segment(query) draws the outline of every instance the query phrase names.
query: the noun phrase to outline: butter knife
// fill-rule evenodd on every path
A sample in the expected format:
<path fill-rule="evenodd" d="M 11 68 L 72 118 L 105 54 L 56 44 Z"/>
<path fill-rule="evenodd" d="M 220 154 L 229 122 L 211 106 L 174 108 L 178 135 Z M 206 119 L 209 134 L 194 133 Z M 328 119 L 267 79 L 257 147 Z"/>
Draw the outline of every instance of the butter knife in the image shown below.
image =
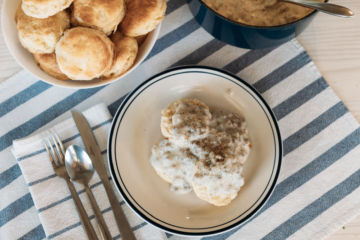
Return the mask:
<path fill-rule="evenodd" d="M 127 219 L 110 184 L 101 153 L 92 131 L 86 119 L 80 111 L 76 110 L 71 110 L 72 115 L 84 144 L 86 149 L 101 180 L 104 186 L 110 202 L 116 221 L 122 239 L 127 240 L 136 240 L 136 239 Z"/>

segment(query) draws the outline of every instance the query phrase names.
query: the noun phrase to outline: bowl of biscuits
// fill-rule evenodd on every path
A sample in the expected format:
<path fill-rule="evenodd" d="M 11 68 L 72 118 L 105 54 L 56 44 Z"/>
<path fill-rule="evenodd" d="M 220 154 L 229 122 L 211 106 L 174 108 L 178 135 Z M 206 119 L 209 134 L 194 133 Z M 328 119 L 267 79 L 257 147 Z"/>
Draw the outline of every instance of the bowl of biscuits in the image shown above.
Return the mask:
<path fill-rule="evenodd" d="M 34 76 L 50 84 L 62 87 L 84 89 L 105 85 L 122 78 L 135 69 L 148 55 L 155 43 L 160 31 L 161 22 L 165 15 L 166 5 L 166 0 L 153 0 L 149 1 L 139 0 L 53 0 L 4 0 L 2 11 L 2 29 L 5 42 L 13 56 L 21 66 Z"/>

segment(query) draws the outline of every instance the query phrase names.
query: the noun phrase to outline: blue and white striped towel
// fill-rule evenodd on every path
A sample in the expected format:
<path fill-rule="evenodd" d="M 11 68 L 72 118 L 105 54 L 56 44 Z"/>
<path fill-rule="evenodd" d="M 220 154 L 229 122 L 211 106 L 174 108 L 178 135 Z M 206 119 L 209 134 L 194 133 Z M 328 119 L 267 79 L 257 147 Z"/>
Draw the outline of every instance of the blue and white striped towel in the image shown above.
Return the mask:
<path fill-rule="evenodd" d="M 0 239 L 18 238 L 27 239 L 44 239 L 45 234 L 26 183 L 21 171 L 10 150 L 13 140 L 43 131 L 71 117 L 69 111 L 73 107 L 84 110 L 101 102 L 106 104 L 111 114 L 114 113 L 126 94 L 145 79 L 171 66 L 190 64 L 201 64 L 225 69 L 237 75 L 254 86 L 266 99 L 278 118 L 284 144 L 284 155 L 283 164 L 278 184 L 272 196 L 263 209 L 253 219 L 237 229 L 208 239 L 323 239 L 355 216 L 360 213 L 360 131 L 358 123 L 326 83 L 302 47 L 295 40 L 276 48 L 253 51 L 232 47 L 214 39 L 199 26 L 193 18 L 184 0 L 168 0 L 167 15 L 163 21 L 159 39 L 145 62 L 125 78 L 108 86 L 85 90 L 75 90 L 53 87 L 34 78 L 23 70 L 0 85 Z M 168 239 L 180 239 L 179 237 L 167 235 Z"/>
<path fill-rule="evenodd" d="M 64 144 L 65 148 L 74 144 L 85 148 L 74 121 L 70 118 L 63 122 L 40 133 L 33 136 L 14 141 L 12 151 L 17 160 L 23 175 L 28 186 L 42 225 L 48 239 L 87 239 L 83 229 L 68 187 L 64 180 L 56 176 L 43 143 L 42 136 L 48 134 L 48 130 L 55 131 Z M 92 129 L 105 161 L 105 165 L 107 165 L 106 155 L 107 151 L 107 139 L 111 124 L 112 118 L 105 104 L 99 104 L 84 112 L 84 114 Z M 104 217 L 113 239 L 120 239 L 120 234 L 104 188 L 96 171 L 90 182 L 90 186 Z M 158 229 L 148 226 L 140 219 L 128 208 L 123 208 L 133 230 L 141 229 L 135 232 L 137 239 L 151 239 L 155 240 L 166 239 L 165 234 Z M 75 187 L 97 233 L 100 240 L 101 238 L 90 203 L 86 195 L 84 187 L 80 184 L 74 183 Z M 120 206 L 126 203 L 120 200 Z M 113 187 L 115 193 L 118 193 L 114 185 Z M 8 236 L 11 240 L 15 238 Z M 110 172 L 107 173 L 110 179 Z M 119 199 L 122 198 L 117 194 Z"/>

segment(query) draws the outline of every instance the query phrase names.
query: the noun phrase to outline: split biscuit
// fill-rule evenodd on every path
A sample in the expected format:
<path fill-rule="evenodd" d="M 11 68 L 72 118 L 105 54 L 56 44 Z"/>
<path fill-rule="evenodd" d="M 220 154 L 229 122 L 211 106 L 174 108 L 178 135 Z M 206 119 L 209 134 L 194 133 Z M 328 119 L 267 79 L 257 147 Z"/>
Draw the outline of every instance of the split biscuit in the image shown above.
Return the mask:
<path fill-rule="evenodd" d="M 22 0 L 22 8 L 25 13 L 29 16 L 36 18 L 44 19 L 54 15 L 63 10 L 69 7 L 73 0 Z"/>
<path fill-rule="evenodd" d="M 128 36 L 134 37 L 147 34 L 156 28 L 156 27 L 161 21 L 164 17 L 166 9 L 166 0 L 132 0 L 130 1 L 126 1 L 127 7 L 127 13 L 123 20 L 119 25 L 121 32 Z"/>
<path fill-rule="evenodd" d="M 77 27 L 66 31 L 64 35 L 56 45 L 56 54 L 57 60 L 60 70 L 70 78 L 74 80 L 91 80 L 99 77 L 111 68 L 114 58 L 114 45 L 108 37 L 101 31 L 89 28 Z"/>
<path fill-rule="evenodd" d="M 107 35 L 109 35 L 116 31 L 117 27 L 124 17 L 126 13 L 126 6 L 124 0 L 75 0 L 71 8 L 72 8 L 71 24 L 74 26 L 79 26 L 88 27 L 96 29 L 103 31 Z"/>
<path fill-rule="evenodd" d="M 39 67 L 42 70 L 47 74 L 59 80 L 68 80 L 69 78 L 63 73 L 61 71 L 57 63 L 55 53 L 52 53 L 48 54 L 34 54 L 34 59 L 36 63 Z"/>
<path fill-rule="evenodd" d="M 110 37 L 111 41 L 115 44 L 115 55 L 113 64 L 111 68 L 100 77 L 103 80 L 108 80 L 117 78 L 127 72 L 132 66 L 137 56 L 138 48 L 137 42 L 134 38 L 125 36 L 118 31 Z"/>
<path fill-rule="evenodd" d="M 40 19 L 29 16 L 21 10 L 17 14 L 17 22 L 18 36 L 21 43 L 26 49 L 32 53 L 42 54 L 43 53 L 52 53 L 55 51 L 55 47 L 60 38 L 67 29 L 70 28 L 70 16 L 65 10 L 45 19 Z"/>

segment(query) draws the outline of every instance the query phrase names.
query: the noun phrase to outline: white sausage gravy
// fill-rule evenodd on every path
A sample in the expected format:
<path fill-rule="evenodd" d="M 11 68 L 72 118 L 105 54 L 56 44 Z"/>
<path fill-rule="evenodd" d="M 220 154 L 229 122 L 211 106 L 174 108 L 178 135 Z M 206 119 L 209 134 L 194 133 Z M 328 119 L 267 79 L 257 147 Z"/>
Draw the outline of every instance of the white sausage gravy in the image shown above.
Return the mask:
<path fill-rule="evenodd" d="M 251 145 L 245 120 L 236 114 L 221 109 L 217 109 L 211 114 L 200 107 L 194 107 L 189 100 L 184 100 L 180 99 L 172 117 L 173 129 L 178 129 L 171 132 L 171 137 L 163 140 L 153 146 L 150 161 L 157 173 L 165 180 L 171 183 L 171 191 L 180 194 L 185 194 L 192 191 L 194 185 L 206 189 L 206 194 L 213 196 L 235 196 L 244 183 L 242 172 L 243 165 L 249 154 Z M 195 192 L 198 196 L 203 199 L 196 191 Z"/>

